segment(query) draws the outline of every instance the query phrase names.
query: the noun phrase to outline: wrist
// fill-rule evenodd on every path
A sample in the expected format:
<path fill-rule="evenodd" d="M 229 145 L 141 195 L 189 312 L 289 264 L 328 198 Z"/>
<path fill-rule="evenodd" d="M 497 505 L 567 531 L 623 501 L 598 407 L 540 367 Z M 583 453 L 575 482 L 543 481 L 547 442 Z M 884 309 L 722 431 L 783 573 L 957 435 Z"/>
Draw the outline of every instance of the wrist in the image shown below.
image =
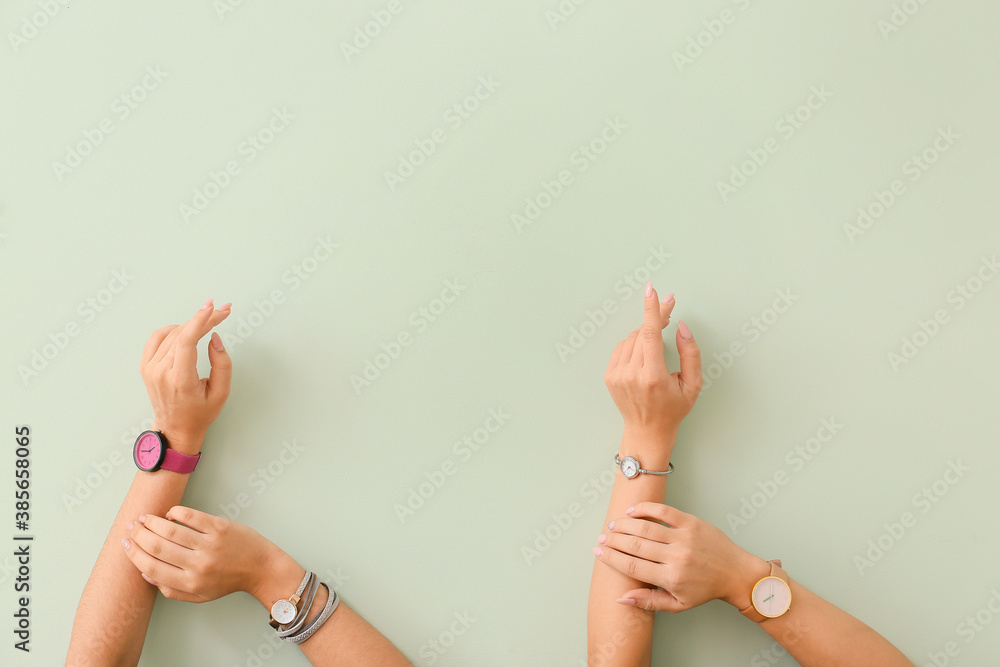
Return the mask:
<path fill-rule="evenodd" d="M 165 427 L 158 425 L 155 420 L 151 430 L 160 431 L 163 435 L 168 443 L 169 447 L 185 455 L 195 455 L 200 453 L 204 439 L 204 433 L 196 433 L 186 432 L 180 429 L 172 427 Z"/>
<path fill-rule="evenodd" d="M 676 439 L 676 431 L 671 432 L 660 429 L 638 429 L 625 427 L 619 451 L 620 457 L 631 456 L 637 458 L 645 468 L 655 470 L 665 470 L 670 460 Z"/>
<path fill-rule="evenodd" d="M 256 581 L 245 590 L 266 608 L 270 609 L 272 604 L 279 599 L 286 599 L 293 594 L 305 575 L 305 569 L 301 566 L 289 555 L 272 543 L 268 542 L 267 550 L 263 558 L 258 561 L 262 564 Z"/>
<path fill-rule="evenodd" d="M 722 599 L 740 611 L 752 606 L 751 593 L 756 582 L 770 573 L 770 563 L 754 555 L 744 551 L 741 555 L 737 567 L 733 569 L 733 576 Z"/>

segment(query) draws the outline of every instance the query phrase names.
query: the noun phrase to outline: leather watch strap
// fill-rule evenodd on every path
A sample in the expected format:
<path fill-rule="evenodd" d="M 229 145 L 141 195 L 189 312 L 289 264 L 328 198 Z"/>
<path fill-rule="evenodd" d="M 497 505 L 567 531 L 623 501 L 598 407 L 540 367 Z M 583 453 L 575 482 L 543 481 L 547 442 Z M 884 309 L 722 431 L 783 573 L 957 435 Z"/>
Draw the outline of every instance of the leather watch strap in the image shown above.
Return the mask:
<path fill-rule="evenodd" d="M 336 609 L 340 601 L 338 594 L 325 583 L 320 584 L 327 589 L 328 595 L 328 599 L 321 613 L 306 625 L 298 635 L 286 637 L 287 641 L 292 643 L 299 644 L 303 642 L 313 635 L 332 614 Z"/>
<path fill-rule="evenodd" d="M 770 568 L 770 572 L 767 576 L 776 577 L 788 584 L 789 578 L 786 572 L 782 569 L 780 560 L 769 560 Z M 769 619 L 758 611 L 751 600 L 750 606 L 745 609 L 740 610 L 740 613 L 756 623 Z"/>

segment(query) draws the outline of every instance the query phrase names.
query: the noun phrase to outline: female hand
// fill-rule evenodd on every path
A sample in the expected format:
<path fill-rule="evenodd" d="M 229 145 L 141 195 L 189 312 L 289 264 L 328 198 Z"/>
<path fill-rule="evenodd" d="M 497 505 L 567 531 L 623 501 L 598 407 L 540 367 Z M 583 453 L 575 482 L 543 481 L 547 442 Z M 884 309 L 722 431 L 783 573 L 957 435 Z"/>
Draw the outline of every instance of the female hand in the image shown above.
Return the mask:
<path fill-rule="evenodd" d="M 163 518 L 146 514 L 127 524 L 128 538 L 122 540 L 128 557 L 149 583 L 156 586 L 165 597 L 190 602 L 206 602 L 241 590 L 255 595 L 275 568 L 271 568 L 277 556 L 285 556 L 275 545 L 248 526 L 220 517 L 182 506 L 174 506 Z"/>
<path fill-rule="evenodd" d="M 663 441 L 674 437 L 681 421 L 691 410 L 702 386 L 700 351 L 685 323 L 679 322 L 676 343 L 680 359 L 680 372 L 670 373 L 665 362 L 661 330 L 667 325 L 675 302 L 672 294 L 659 304 L 656 291 L 647 282 L 643 324 L 617 345 L 611 356 L 605 375 L 605 383 L 624 420 L 626 437 L 635 436 L 638 440 Z"/>
<path fill-rule="evenodd" d="M 197 368 L 197 342 L 230 314 L 230 303 L 215 311 L 210 300 L 184 325 L 170 325 L 154 331 L 144 347 L 140 369 L 154 412 L 154 430 L 162 431 L 171 447 L 185 454 L 195 454 L 199 451 L 207 429 L 219 414 L 229 394 L 232 368 L 231 360 L 218 333 L 213 333 L 208 349 L 211 371 L 208 379 L 199 379 Z"/>
<path fill-rule="evenodd" d="M 750 592 L 755 582 L 770 573 L 770 567 L 764 560 L 745 551 L 730 540 L 721 530 L 697 517 L 660 503 L 644 502 L 626 510 L 628 516 L 610 521 L 608 531 L 599 537 L 598 558 L 625 575 L 659 587 L 655 589 L 643 588 L 627 591 L 617 602 L 627 605 L 634 605 L 646 610 L 683 611 L 700 605 L 712 599 L 721 599 L 741 610 L 750 606 Z"/>

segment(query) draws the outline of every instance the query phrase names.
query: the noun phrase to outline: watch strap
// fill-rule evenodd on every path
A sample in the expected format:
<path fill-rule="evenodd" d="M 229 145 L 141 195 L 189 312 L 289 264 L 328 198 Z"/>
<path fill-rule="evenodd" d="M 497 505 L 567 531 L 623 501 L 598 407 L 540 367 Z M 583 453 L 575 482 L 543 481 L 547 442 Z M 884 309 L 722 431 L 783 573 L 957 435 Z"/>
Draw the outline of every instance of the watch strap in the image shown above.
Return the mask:
<path fill-rule="evenodd" d="M 770 618 L 760 613 L 753 604 L 753 588 L 759 583 L 760 579 L 751 587 L 751 604 L 745 609 L 740 610 L 740 613 L 756 623 L 759 623 Z M 769 561 L 770 566 L 770 573 L 761 578 L 771 577 L 775 577 L 780 579 L 788 585 L 788 575 L 781 567 L 781 561 L 777 559 Z"/>
<path fill-rule="evenodd" d="M 319 587 L 319 581 L 317 576 L 313 572 L 308 572 L 309 582 L 308 590 L 298 614 L 291 624 L 276 631 L 280 638 L 285 638 L 295 634 L 301 629 L 308 615 Z"/>
<path fill-rule="evenodd" d="M 191 455 L 184 454 L 166 446 L 163 462 L 161 464 L 160 468 L 180 473 L 190 473 L 194 471 L 200 459 L 201 454 Z"/>
<path fill-rule="evenodd" d="M 311 572 L 306 571 L 304 576 L 295 592 L 288 600 L 295 605 L 297 612 L 302 608 L 298 605 L 301 601 L 301 597 L 310 579 Z M 272 615 L 269 620 L 269 624 L 274 628 L 277 629 L 280 625 L 277 620 Z M 275 601 L 272 605 L 276 603 L 279 601 Z"/>
<path fill-rule="evenodd" d="M 310 638 L 333 613 L 339 605 L 340 600 L 338 594 L 325 583 L 320 584 L 327 589 L 328 595 L 328 599 L 321 613 L 306 625 L 299 634 L 292 636 L 286 637 L 286 640 L 295 644 L 299 644 Z"/>
<path fill-rule="evenodd" d="M 634 459 L 639 466 L 638 473 L 640 474 L 667 475 L 675 471 L 672 462 L 668 462 L 668 469 L 665 471 L 651 471 L 643 469 L 638 461 L 635 457 L 630 457 Z M 615 464 L 621 468 L 622 460 L 617 452 L 615 455 Z"/>

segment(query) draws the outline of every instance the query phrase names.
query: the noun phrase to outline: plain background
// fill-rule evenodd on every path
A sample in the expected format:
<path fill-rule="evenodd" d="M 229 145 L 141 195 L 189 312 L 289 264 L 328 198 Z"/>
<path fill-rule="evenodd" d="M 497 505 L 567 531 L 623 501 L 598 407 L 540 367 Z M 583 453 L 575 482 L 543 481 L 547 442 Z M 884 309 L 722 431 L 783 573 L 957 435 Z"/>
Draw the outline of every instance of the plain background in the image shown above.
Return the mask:
<path fill-rule="evenodd" d="M 682 427 L 666 501 L 716 524 L 753 553 L 782 560 L 792 577 L 877 628 L 920 665 L 955 642 L 948 665 L 986 665 L 999 653 L 1000 623 L 986 605 L 999 589 L 995 421 L 999 282 L 990 266 L 1000 248 L 997 218 L 999 6 L 982 2 L 558 2 L 494 1 L 385 3 L 60 3 L 17 0 L 0 8 L 0 259 L 3 371 L 0 375 L 0 513 L 13 521 L 14 426 L 32 427 L 32 653 L 16 652 L 7 628 L 3 664 L 61 665 L 80 592 L 132 476 L 130 443 L 152 416 L 137 367 L 143 344 L 154 328 L 187 320 L 208 297 L 236 304 L 222 331 L 236 365 L 232 392 L 184 502 L 220 514 L 245 493 L 238 516 L 339 587 L 343 597 L 420 665 L 584 665 L 586 597 L 621 421 L 602 383 L 613 345 L 641 321 L 642 297 L 628 285 L 650 278 L 695 332 L 712 382 Z M 268 657 L 266 611 L 242 593 L 204 606 L 158 601 L 142 665 L 306 665 L 291 645 Z M 717 601 L 679 616 L 660 616 L 655 637 L 656 665 L 793 665 L 762 657 L 775 643 L 731 609 Z M 13 624 L 12 557 L 3 563 L 0 611 Z M 510 416 L 488 439 L 480 432 L 492 408 Z M 825 418 L 843 425 L 832 439 L 812 441 Z M 391 188 L 386 176 L 402 163 L 420 164 Z M 669 362 L 675 370 L 674 324 L 665 333 Z M 412 516 L 398 511 L 424 491 Z M 438 302 L 450 280 L 459 296 Z M 484 440 L 477 452 L 455 442 Z M 240 173 L 219 176 L 232 160 Z"/>

